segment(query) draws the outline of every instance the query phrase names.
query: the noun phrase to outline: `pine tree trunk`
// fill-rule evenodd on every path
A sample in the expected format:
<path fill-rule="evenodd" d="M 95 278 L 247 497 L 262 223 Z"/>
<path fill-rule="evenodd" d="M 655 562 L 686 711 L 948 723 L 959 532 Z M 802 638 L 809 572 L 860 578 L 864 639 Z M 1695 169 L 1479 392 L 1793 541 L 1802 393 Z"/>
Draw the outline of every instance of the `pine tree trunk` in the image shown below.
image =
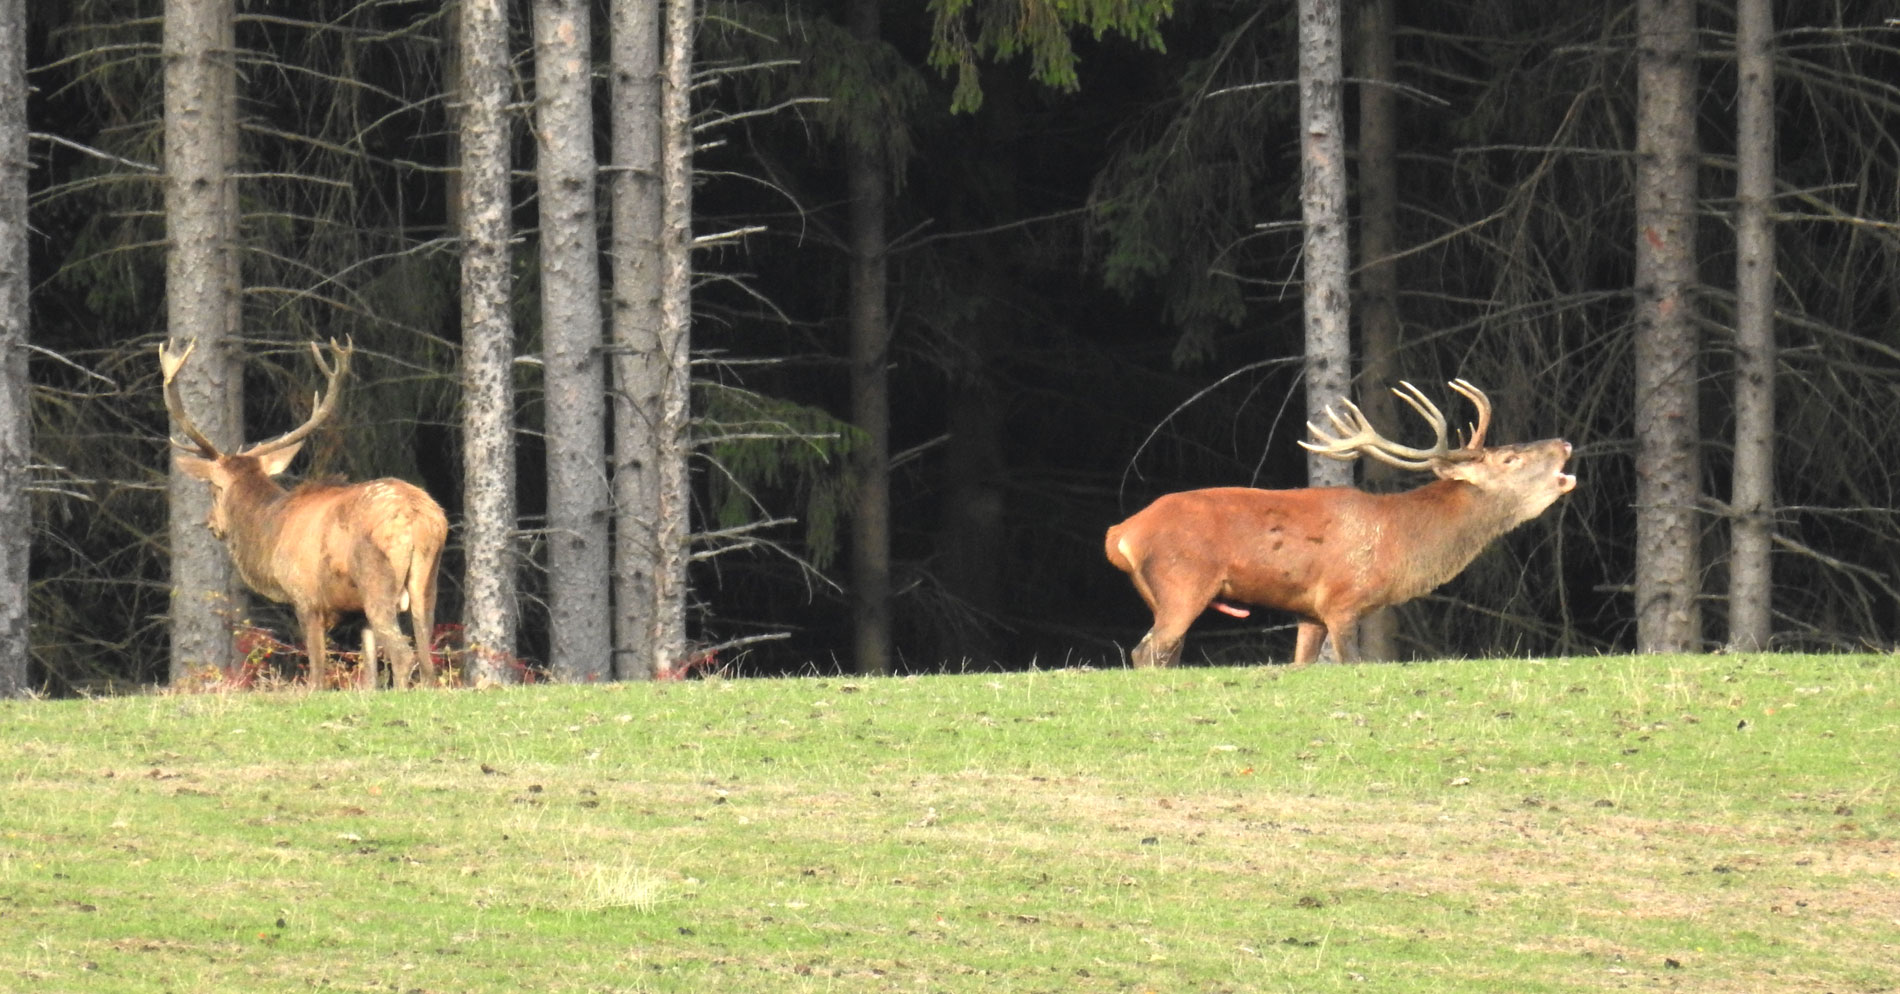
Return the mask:
<path fill-rule="evenodd" d="M 650 650 L 656 666 L 676 667 L 690 662 L 686 610 L 689 582 L 692 495 L 690 472 L 692 449 L 690 389 L 692 326 L 693 175 L 692 80 L 696 10 L 693 0 L 665 0 L 663 18 L 661 145 L 662 217 L 660 323 L 662 331 L 658 344 L 664 356 L 665 374 L 658 405 L 660 421 L 655 452 L 658 459 L 658 502 L 656 508 L 653 586 L 656 605 Z"/>
<path fill-rule="evenodd" d="M 230 353 L 236 333 L 239 285 L 237 248 L 235 42 L 231 0 L 166 0 L 163 25 L 164 103 L 164 187 L 167 228 L 166 293 L 168 335 L 177 342 L 196 340 L 194 358 L 176 379 L 184 404 L 213 444 L 235 448 L 240 434 L 241 382 Z M 173 468 L 169 488 L 173 591 L 170 676 L 174 683 L 205 667 L 227 668 L 235 661 L 231 625 L 240 595 L 226 550 L 205 525 L 211 502 L 210 488 Z"/>
<path fill-rule="evenodd" d="M 669 438 L 665 398 L 681 390 L 687 336 L 667 327 L 662 309 L 667 267 L 666 193 L 663 181 L 664 80 L 661 8 L 657 0 L 615 0 L 611 9 L 612 206 L 613 352 L 615 559 L 615 676 L 620 679 L 649 679 L 683 661 L 683 583 L 660 583 L 662 576 L 676 565 L 687 535 L 679 515 L 666 522 L 660 513 L 663 469 L 669 459 L 682 458 Z"/>
<path fill-rule="evenodd" d="M 1775 239 L 1770 213 L 1774 196 L 1775 150 L 1772 0 L 1738 0 L 1737 62 L 1739 82 L 1738 113 L 1736 400 L 1729 593 L 1729 647 L 1738 650 L 1767 649 L 1772 640 L 1772 592 L 1771 547 L 1774 500 L 1776 348 L 1774 327 Z"/>
<path fill-rule="evenodd" d="M 1300 139 L 1302 156 L 1303 298 L 1305 321 L 1304 358 L 1307 421 L 1325 424 L 1324 408 L 1351 394 L 1351 368 L 1347 181 L 1343 129 L 1343 46 L 1339 0 L 1298 0 L 1299 41 Z M 1352 464 L 1309 453 L 1307 461 L 1309 486 L 1350 486 L 1353 480 Z M 1337 645 L 1328 637 L 1323 650 L 1326 661 L 1337 660 Z"/>
<path fill-rule="evenodd" d="M 605 395 L 593 138 L 591 37 L 588 4 L 582 0 L 534 0 L 537 165 L 543 358 L 548 492 L 546 529 L 551 670 L 568 683 L 598 681 L 611 674 L 609 490 L 605 458 Z"/>
<path fill-rule="evenodd" d="M 0 537 L 0 699 L 22 696 L 29 690 L 30 635 L 28 611 L 31 504 L 26 493 L 31 455 L 31 397 L 26 365 L 29 311 L 28 231 L 26 26 L 24 0 L 0 0 L 0 520 L 11 523 Z"/>
<path fill-rule="evenodd" d="M 886 299 L 888 274 L 886 244 L 887 165 L 879 145 L 851 143 L 847 153 L 851 263 L 850 275 L 849 360 L 854 422 L 865 436 L 853 453 L 857 478 L 851 547 L 855 664 L 859 673 L 884 674 L 890 671 L 892 634 L 889 449 L 890 443 L 888 372 L 890 333 Z M 853 0 L 849 21 L 854 38 L 866 46 L 879 42 L 879 0 Z"/>
<path fill-rule="evenodd" d="M 1696 510 L 1700 484 L 1695 250 L 1696 236 L 1697 147 L 1694 111 L 1696 52 L 1694 0 L 1638 0 L 1635 343 L 1637 515 L 1636 596 L 1638 649 L 1643 652 L 1691 652 L 1701 650 L 1699 526 Z"/>
<path fill-rule="evenodd" d="M 460 95 L 457 128 L 460 151 L 457 215 L 462 251 L 461 264 L 463 432 L 465 534 L 464 631 L 471 653 L 468 676 L 473 683 L 514 681 L 519 629 L 515 412 L 513 381 L 515 339 L 512 316 L 510 139 L 511 125 L 507 110 L 510 87 L 510 54 L 506 0 L 461 0 L 458 29 Z"/>
<path fill-rule="evenodd" d="M 1397 403 L 1389 388 L 1401 377 L 1396 356 L 1401 344 L 1398 265 L 1391 257 L 1398 251 L 1397 188 L 1397 121 L 1393 40 L 1393 0 L 1361 0 L 1358 9 L 1359 112 L 1360 270 L 1359 310 L 1362 339 L 1361 406 L 1377 426 L 1395 425 Z M 1358 635 L 1361 658 L 1377 661 L 1397 658 L 1397 612 L 1384 608 L 1362 619 Z M 1396 484 L 1400 472 L 1376 460 L 1360 460 L 1366 481 L 1377 484 Z"/>
<path fill-rule="evenodd" d="M 1305 375 L 1308 419 L 1324 425 L 1323 409 L 1350 394 L 1349 261 L 1347 237 L 1347 183 L 1342 114 L 1342 44 L 1339 0 L 1298 0 L 1302 180 L 1301 191 L 1304 238 Z M 1315 486 L 1351 485 L 1352 465 L 1309 453 L 1308 484 Z"/>

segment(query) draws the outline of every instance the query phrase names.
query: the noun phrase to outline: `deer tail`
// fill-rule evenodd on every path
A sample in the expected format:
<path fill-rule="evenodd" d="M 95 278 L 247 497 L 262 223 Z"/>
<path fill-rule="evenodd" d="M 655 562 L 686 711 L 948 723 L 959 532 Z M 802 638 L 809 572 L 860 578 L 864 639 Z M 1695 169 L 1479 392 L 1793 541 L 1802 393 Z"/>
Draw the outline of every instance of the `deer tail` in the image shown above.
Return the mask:
<path fill-rule="evenodd" d="M 389 551 L 391 564 L 397 569 L 398 612 L 409 612 L 411 605 L 411 580 L 416 568 L 416 552 L 414 539 L 406 530 L 401 532 L 393 539 L 392 546 Z"/>

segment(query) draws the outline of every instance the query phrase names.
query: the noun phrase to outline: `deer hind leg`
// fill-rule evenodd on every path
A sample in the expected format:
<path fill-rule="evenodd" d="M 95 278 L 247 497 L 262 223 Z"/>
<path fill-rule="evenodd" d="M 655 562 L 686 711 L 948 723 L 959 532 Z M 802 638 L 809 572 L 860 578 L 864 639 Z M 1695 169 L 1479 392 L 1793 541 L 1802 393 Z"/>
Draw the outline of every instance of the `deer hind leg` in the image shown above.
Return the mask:
<path fill-rule="evenodd" d="M 415 646 L 419 655 L 422 686 L 430 687 L 436 686 L 438 673 L 433 651 L 434 635 L 434 614 L 436 598 L 436 576 L 433 569 L 419 570 L 411 576 L 408 607 Z"/>
<path fill-rule="evenodd" d="M 408 688 L 415 662 L 415 655 L 410 643 L 400 629 L 395 605 L 390 599 L 380 599 L 375 607 L 366 604 L 365 614 L 369 624 L 366 636 L 382 643 L 388 655 L 393 687 L 400 690 Z"/>
<path fill-rule="evenodd" d="M 366 624 L 362 632 L 362 651 L 357 683 L 361 688 L 373 690 L 377 688 L 377 667 L 378 663 L 376 638 L 374 629 Z"/>
<path fill-rule="evenodd" d="M 1177 664 L 1181 656 L 1184 635 L 1192 623 L 1211 603 L 1221 584 L 1217 576 L 1193 582 L 1182 582 L 1176 577 L 1158 583 L 1147 577 L 1137 583 L 1138 589 L 1150 603 L 1154 612 L 1154 623 L 1130 656 L 1135 668 L 1168 667 Z"/>
<path fill-rule="evenodd" d="M 1157 629 L 1151 629 L 1130 653 L 1134 668 L 1155 668 L 1172 666 L 1178 663 L 1182 650 L 1182 635 L 1176 635 L 1171 638 L 1163 637 L 1157 638 Z"/>

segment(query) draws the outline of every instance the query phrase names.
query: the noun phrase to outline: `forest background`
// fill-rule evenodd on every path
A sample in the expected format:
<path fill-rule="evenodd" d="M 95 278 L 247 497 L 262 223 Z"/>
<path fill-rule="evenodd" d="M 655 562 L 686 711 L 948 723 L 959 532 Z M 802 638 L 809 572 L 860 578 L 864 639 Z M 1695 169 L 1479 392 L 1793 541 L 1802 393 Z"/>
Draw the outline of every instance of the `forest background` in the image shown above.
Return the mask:
<path fill-rule="evenodd" d="M 1102 560 L 1101 532 L 1160 493 L 1201 485 L 1305 483 L 1299 13 L 1292 3 L 1083 4 L 1124 18 L 995 29 L 992 7 L 861 2 L 708 3 L 691 15 L 691 551 L 682 595 L 692 654 L 738 674 L 1118 665 L 1149 619 L 1124 577 Z M 1497 403 L 1497 441 L 1563 436 L 1576 444 L 1580 488 L 1437 594 L 1398 611 L 1391 656 L 1593 653 L 1647 647 L 1638 630 L 1644 398 L 1641 121 L 1644 3 L 1365 2 L 1344 6 L 1358 394 L 1369 403 L 1400 377 L 1437 395 L 1453 376 L 1480 383 Z M 1900 448 L 1900 271 L 1900 38 L 1884 4 L 1836 0 L 1772 12 L 1773 414 L 1765 429 L 1737 416 L 1739 164 L 1753 147 L 1738 122 L 1737 4 L 1696 4 L 1688 70 L 1693 158 L 1688 439 L 1692 568 L 1677 584 L 1698 650 L 1728 642 L 1736 453 L 1772 436 L 1772 643 L 1784 649 L 1886 648 L 1895 642 Z M 464 54 L 454 5 L 353 0 L 242 0 L 234 14 L 244 435 L 272 434 L 309 411 L 309 340 L 353 338 L 359 355 L 343 413 L 309 446 L 306 475 L 400 476 L 423 484 L 455 521 L 439 617 L 463 617 L 468 480 L 457 116 Z M 24 9 L 30 197 L 31 659 L 22 684 L 54 693 L 173 680 L 166 426 L 153 350 L 167 333 L 161 34 L 167 3 L 79 1 Z M 507 474 L 519 489 L 511 551 L 521 621 L 512 655 L 570 678 L 626 675 L 603 659 L 564 660 L 551 598 L 550 453 L 572 421 L 549 413 L 542 213 L 551 210 L 533 118 L 548 97 L 526 4 L 507 11 L 512 414 Z M 1188 656 L 1228 661 L 1286 658 L 1291 618 L 1201 621 Z M 1370 163 L 1392 175 L 1392 248 L 1368 260 L 1361 239 Z M 612 181 L 605 45 L 588 51 L 600 184 Z M 867 417 L 858 329 L 880 309 L 887 393 Z M 877 251 L 862 248 L 866 177 L 884 193 Z M 604 40 L 618 5 L 567 4 Z M 246 618 L 289 633 L 289 617 L 247 599 Z M 1373 118 L 1358 99 L 1387 93 L 1399 112 Z M 1370 320 L 1395 322 L 1396 336 L 1366 348 Z"/>

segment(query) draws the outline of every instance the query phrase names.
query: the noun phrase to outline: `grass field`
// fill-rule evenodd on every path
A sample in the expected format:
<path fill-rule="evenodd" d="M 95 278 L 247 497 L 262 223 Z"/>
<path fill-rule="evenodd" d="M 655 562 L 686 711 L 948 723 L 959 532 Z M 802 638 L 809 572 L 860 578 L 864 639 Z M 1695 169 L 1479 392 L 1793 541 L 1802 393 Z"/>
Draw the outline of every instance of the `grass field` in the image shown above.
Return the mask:
<path fill-rule="evenodd" d="M 1061 671 L 875 680 L 797 679 L 441 692 L 156 696 L 0 705 L 0 991 L 466 991 L 1007 992 L 1497 991 L 1871 992 L 1900 990 L 1900 676 L 1887 656 L 1696 656 L 1165 671 Z"/>

